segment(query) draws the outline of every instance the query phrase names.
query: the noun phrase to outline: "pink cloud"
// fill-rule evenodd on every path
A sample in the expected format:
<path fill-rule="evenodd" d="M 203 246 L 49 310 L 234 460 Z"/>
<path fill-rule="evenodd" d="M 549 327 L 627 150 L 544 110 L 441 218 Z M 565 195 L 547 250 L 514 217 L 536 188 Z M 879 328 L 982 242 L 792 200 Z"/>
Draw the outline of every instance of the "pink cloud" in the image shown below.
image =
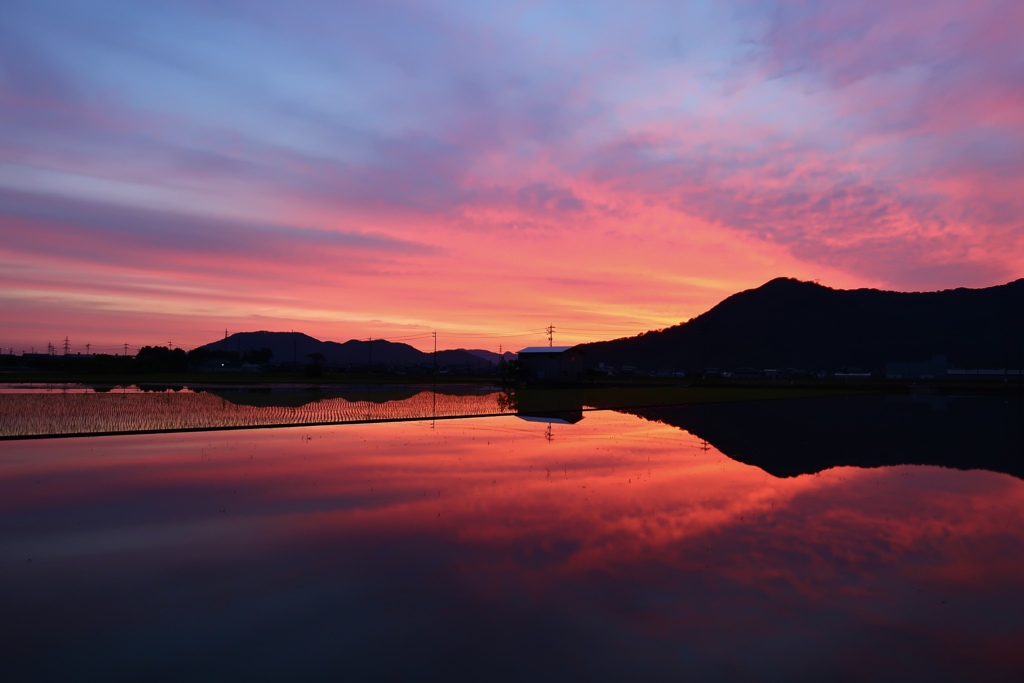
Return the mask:
<path fill-rule="evenodd" d="M 505 13 L 506 24 L 475 30 L 482 17 L 416 9 L 417 22 L 365 9 L 366 25 L 392 25 L 407 38 L 395 41 L 367 34 L 309 49 L 323 33 L 297 15 L 261 6 L 194 17 L 197 43 L 169 42 L 143 12 L 123 19 L 141 30 L 111 47 L 105 22 L 79 17 L 62 49 L 33 38 L 31 15 L 0 49 L 22 55 L 0 81 L 0 95 L 13 115 L 0 135 L 0 181 L 7 260 L 35 271 L 31 285 L 58 300 L 62 292 L 119 294 L 137 309 L 158 303 L 164 310 L 198 311 L 198 302 L 174 290 L 173 279 L 208 290 L 207 315 L 288 324 L 322 336 L 382 334 L 391 329 L 447 327 L 465 335 L 484 322 L 492 330 L 538 328 L 558 318 L 566 328 L 634 333 L 691 318 L 731 293 L 781 275 L 820 279 L 834 286 L 878 286 L 914 289 L 997 284 L 1021 273 L 1024 250 L 1020 59 L 1011 28 L 1021 11 L 1015 3 L 759 3 L 701 13 L 650 6 L 631 14 L 600 6 L 580 15 L 555 8 L 540 13 L 566 30 L 523 40 L 518 31 L 538 19 L 530 10 Z M 278 82 L 275 69 L 235 64 L 206 41 L 211 25 L 245 45 L 253 26 L 277 27 L 263 47 L 296 77 Z M 71 266 L 71 272 L 45 286 L 42 275 Z"/>

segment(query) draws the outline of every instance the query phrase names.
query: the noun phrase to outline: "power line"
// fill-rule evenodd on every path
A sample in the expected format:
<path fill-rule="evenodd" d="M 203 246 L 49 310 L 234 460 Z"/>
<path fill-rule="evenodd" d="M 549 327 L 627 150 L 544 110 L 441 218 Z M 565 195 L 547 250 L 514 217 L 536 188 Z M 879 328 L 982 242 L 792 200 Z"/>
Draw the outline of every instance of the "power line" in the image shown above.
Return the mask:
<path fill-rule="evenodd" d="M 386 338 L 390 341 L 403 341 L 421 339 L 431 338 L 434 333 L 423 333 L 425 334 L 388 337 Z"/>
<path fill-rule="evenodd" d="M 544 329 L 534 329 L 528 331 L 507 333 L 497 332 L 482 332 L 478 333 L 470 332 L 445 332 L 446 336 L 462 338 L 496 338 L 526 336 L 542 334 Z M 412 339 L 430 338 L 434 334 L 431 332 L 427 332 L 422 334 L 415 334 L 387 337 L 388 340 L 393 341 Z"/>
<path fill-rule="evenodd" d="M 563 332 L 582 333 L 598 333 L 602 334 L 607 333 L 614 333 L 627 332 L 637 328 L 619 328 L 597 329 L 568 328 L 563 327 L 558 328 Z"/>
<path fill-rule="evenodd" d="M 464 338 L 496 338 L 515 337 L 536 336 L 544 333 L 544 329 L 535 329 L 530 331 L 518 333 L 448 333 L 448 336 Z"/>
<path fill-rule="evenodd" d="M 450 346 L 462 346 L 477 339 L 482 344 L 488 341 L 509 342 L 510 349 L 515 343 L 515 339 L 546 335 L 549 339 L 549 345 L 553 345 L 554 325 L 544 328 L 523 329 L 506 332 L 476 331 L 449 331 L 436 330 L 402 334 L 391 337 L 374 337 L 364 338 L 368 343 L 368 363 L 372 365 L 372 341 L 411 342 L 423 340 L 431 340 L 431 350 L 435 356 L 435 363 L 440 361 L 436 358 L 438 337 L 442 336 Z M 70 355 L 74 352 L 83 352 L 87 354 L 116 354 L 120 353 L 128 356 L 134 348 L 137 352 L 139 348 L 127 342 L 119 345 L 106 343 L 86 343 L 75 346 L 70 340 L 69 334 L 57 344 L 47 343 L 46 354 L 56 355 L 59 349 L 65 355 Z M 167 348 L 174 350 L 175 346 L 173 341 L 166 341 Z M 230 329 L 222 328 L 226 338 L 231 337 Z M 35 347 L 29 347 L 26 351 L 35 354 Z M 558 327 L 559 331 L 566 333 L 566 328 Z M 499 343 L 503 353 L 506 344 Z"/>

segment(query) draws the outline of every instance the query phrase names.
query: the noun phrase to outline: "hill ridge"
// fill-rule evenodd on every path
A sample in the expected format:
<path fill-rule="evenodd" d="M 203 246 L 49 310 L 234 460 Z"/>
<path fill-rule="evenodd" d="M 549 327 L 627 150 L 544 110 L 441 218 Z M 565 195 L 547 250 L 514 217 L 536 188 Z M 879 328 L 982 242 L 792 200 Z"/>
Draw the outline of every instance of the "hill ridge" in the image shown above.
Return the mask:
<path fill-rule="evenodd" d="M 328 366 L 356 366 L 381 365 L 408 367 L 434 367 L 435 359 L 433 352 L 424 352 L 402 342 L 394 342 L 383 339 L 363 340 L 353 339 L 343 342 L 321 340 L 303 332 L 258 330 L 233 333 L 224 338 L 203 345 L 196 348 L 212 351 L 227 351 L 242 355 L 266 348 L 272 351 L 271 362 L 278 364 L 310 364 L 313 354 L 320 354 Z M 499 354 L 480 349 L 460 349 L 439 350 L 436 355 L 437 366 L 443 368 L 451 367 L 466 368 L 486 368 L 495 366 L 500 358 Z"/>
<path fill-rule="evenodd" d="M 899 292 L 869 288 L 835 289 L 810 281 L 779 276 L 756 288 L 734 293 L 715 306 L 685 322 L 663 329 L 614 340 L 581 345 L 591 362 L 614 366 L 631 365 L 644 370 L 688 370 L 747 367 L 760 369 L 784 367 L 832 371 L 849 368 L 878 372 L 888 363 L 923 362 L 934 356 L 946 357 L 951 366 L 964 368 L 995 367 L 1024 367 L 1024 323 L 1019 312 L 1024 311 L 1024 278 L 997 286 L 975 289 L 961 287 L 931 292 Z"/>

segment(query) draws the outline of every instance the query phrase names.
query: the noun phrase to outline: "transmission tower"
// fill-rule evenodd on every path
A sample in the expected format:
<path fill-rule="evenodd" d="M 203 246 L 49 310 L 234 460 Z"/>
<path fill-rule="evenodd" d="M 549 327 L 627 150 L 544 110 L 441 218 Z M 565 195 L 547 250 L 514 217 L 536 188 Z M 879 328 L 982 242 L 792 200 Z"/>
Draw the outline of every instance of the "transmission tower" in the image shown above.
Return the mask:
<path fill-rule="evenodd" d="M 66 336 L 66 337 L 63 343 L 63 349 L 64 355 L 69 355 L 70 349 L 70 344 L 69 337 Z"/>
<path fill-rule="evenodd" d="M 549 341 L 549 347 L 553 346 L 553 337 L 554 329 L 553 325 L 549 325 L 546 329 Z"/>

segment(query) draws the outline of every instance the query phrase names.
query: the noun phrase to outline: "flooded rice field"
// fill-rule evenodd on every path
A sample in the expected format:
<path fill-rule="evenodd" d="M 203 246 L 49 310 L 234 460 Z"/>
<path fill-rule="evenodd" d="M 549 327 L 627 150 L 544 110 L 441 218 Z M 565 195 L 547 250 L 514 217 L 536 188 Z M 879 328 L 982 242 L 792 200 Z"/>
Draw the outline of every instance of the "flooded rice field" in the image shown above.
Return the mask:
<path fill-rule="evenodd" d="M 508 409 L 500 403 L 501 393 L 493 388 L 356 387 L 342 390 L 285 388 L 271 389 L 212 389 L 199 391 L 163 388 L 144 390 L 134 387 L 119 387 L 104 391 L 72 385 L 47 386 L 39 385 L 0 390 L 0 438 L 246 428 L 410 419 L 430 419 L 500 414 Z"/>
<path fill-rule="evenodd" d="M 218 431 L 0 441 L 0 680 L 65 680 L 735 680 L 1012 681 L 1024 670 L 1024 482 L 1017 472 L 1021 455 L 1016 404 L 985 403 L 987 436 L 964 440 L 990 468 L 976 467 L 956 438 L 886 432 L 885 443 L 848 412 L 874 410 L 913 430 L 949 423 L 956 406 L 847 401 L 613 411 Z M 806 412 L 816 428 L 800 423 L 794 412 Z"/>

